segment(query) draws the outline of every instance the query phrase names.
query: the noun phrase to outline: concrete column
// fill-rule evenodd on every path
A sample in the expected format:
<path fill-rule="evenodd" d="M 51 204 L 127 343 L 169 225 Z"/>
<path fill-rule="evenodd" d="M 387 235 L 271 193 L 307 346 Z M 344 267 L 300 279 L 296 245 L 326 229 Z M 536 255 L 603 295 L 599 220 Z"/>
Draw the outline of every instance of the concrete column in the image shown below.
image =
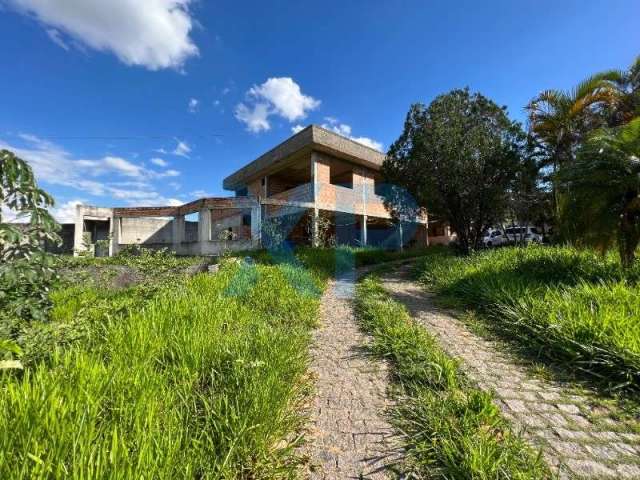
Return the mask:
<path fill-rule="evenodd" d="M 176 254 L 181 251 L 181 245 L 184 240 L 185 236 L 185 215 L 179 215 L 174 217 L 172 224 L 172 248 Z"/>
<path fill-rule="evenodd" d="M 262 219 L 261 210 L 261 205 L 258 203 L 257 205 L 251 208 L 251 233 L 252 243 L 256 246 L 260 246 L 261 244 Z"/>
<path fill-rule="evenodd" d="M 117 217 L 113 216 L 110 220 L 111 229 L 110 233 L 109 252 L 109 256 L 113 256 L 117 254 L 120 249 L 119 247 L 122 229 L 122 221 L 121 217 Z"/>
<path fill-rule="evenodd" d="M 367 222 L 368 216 L 366 215 L 362 215 L 361 218 L 361 236 L 360 240 L 362 246 L 366 246 L 368 241 L 367 238 Z"/>
<path fill-rule="evenodd" d="M 199 210 L 198 233 L 198 241 L 201 243 L 205 243 L 211 240 L 211 210 L 207 208 Z"/>
<path fill-rule="evenodd" d="M 320 188 L 317 172 L 317 166 L 316 153 L 312 151 L 311 156 L 311 172 L 312 194 L 312 202 L 316 203 Z"/>
<path fill-rule="evenodd" d="M 76 205 L 76 212 L 74 232 L 74 243 L 73 248 L 74 256 L 78 256 L 79 252 L 84 251 L 85 249 L 83 243 L 84 217 L 83 205 Z"/>
<path fill-rule="evenodd" d="M 319 211 L 318 207 L 313 209 L 312 220 L 312 246 L 317 247 L 319 243 L 318 241 L 319 231 Z"/>

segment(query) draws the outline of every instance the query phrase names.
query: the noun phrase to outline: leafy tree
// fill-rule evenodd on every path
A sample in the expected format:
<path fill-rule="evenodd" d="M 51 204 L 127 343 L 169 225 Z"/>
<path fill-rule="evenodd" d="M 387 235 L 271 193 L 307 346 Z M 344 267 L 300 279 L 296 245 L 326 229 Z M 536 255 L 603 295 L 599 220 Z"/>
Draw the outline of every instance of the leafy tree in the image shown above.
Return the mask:
<path fill-rule="evenodd" d="M 627 268 L 633 264 L 636 250 L 640 241 L 640 117 L 623 126 L 598 130 L 592 136 L 577 152 L 576 161 L 560 170 L 559 176 L 564 194 L 563 224 L 570 237 L 577 242 L 605 250 L 617 243 L 622 264 Z"/>
<path fill-rule="evenodd" d="M 480 246 L 483 231 L 501 218 L 508 200 L 508 187 L 513 180 L 520 161 L 520 151 L 524 137 L 521 127 L 506 116 L 505 109 L 479 93 L 471 94 L 467 88 L 439 96 L 427 107 L 422 104 L 412 104 L 406 119 L 403 132 L 397 141 L 391 146 L 383 166 L 383 173 L 388 183 L 402 187 L 413 196 L 418 207 L 427 209 L 431 217 L 447 221 L 457 236 L 460 249 L 464 254 Z M 389 209 L 403 209 L 403 196 L 390 196 L 386 199 Z"/>
<path fill-rule="evenodd" d="M 45 241 L 59 243 L 60 239 L 57 233 L 59 226 L 46 209 L 54 204 L 53 197 L 37 187 L 32 170 L 28 164 L 8 150 L 0 150 L 0 335 L 11 336 L 11 331 L 20 321 L 45 320 L 49 305 L 48 290 L 55 277 L 52 267 L 52 257 L 44 252 L 43 247 Z M 9 211 L 19 219 L 28 219 L 28 223 L 20 224 L 3 223 L 2 211 Z"/>
<path fill-rule="evenodd" d="M 508 197 L 505 215 L 506 219 L 519 225 L 544 225 L 550 223 L 552 216 L 551 194 L 548 183 L 540 173 L 546 159 L 534 137 L 529 137 L 520 152 L 520 160 L 511 183 L 508 189 Z M 524 237 L 520 240 L 524 242 Z"/>

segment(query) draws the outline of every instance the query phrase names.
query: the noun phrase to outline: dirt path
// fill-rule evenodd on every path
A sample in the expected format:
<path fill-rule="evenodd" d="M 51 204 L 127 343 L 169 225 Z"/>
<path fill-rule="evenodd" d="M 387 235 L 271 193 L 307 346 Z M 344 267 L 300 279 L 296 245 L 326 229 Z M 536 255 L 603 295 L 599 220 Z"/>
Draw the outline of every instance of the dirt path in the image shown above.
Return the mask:
<path fill-rule="evenodd" d="M 477 336 L 450 314 L 433 306 L 432 295 L 408 279 L 409 266 L 404 266 L 382 276 L 384 286 L 396 300 L 404 304 L 415 319 L 437 337 L 445 350 L 451 355 L 460 359 L 465 372 L 480 388 L 495 391 L 497 401 L 503 412 L 531 443 L 542 448 L 547 463 L 560 473 L 560 478 L 640 478 L 640 425 L 615 421 L 615 413 L 612 409 L 600 407 L 596 410 L 589 397 L 561 384 L 534 378 L 522 364 L 495 343 Z"/>
<path fill-rule="evenodd" d="M 394 440 L 392 429 L 383 415 L 390 402 L 386 395 L 388 372 L 385 364 L 370 357 L 362 350 L 369 338 L 359 330 L 355 319 L 352 302 L 354 291 L 355 273 L 349 277 L 341 278 L 331 283 L 322 298 L 321 311 L 321 325 L 315 332 L 312 353 L 312 370 L 317 377 L 315 399 L 311 416 L 312 424 L 310 435 L 309 452 L 311 463 L 309 478 L 338 480 L 355 479 L 387 479 L 386 467 L 397 459 L 399 451 Z"/>

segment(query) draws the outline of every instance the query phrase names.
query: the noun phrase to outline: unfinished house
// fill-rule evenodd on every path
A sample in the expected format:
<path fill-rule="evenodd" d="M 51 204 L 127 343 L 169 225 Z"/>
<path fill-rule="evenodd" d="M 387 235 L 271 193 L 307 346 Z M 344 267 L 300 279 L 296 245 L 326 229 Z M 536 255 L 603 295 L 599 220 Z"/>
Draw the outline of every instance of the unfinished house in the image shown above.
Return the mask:
<path fill-rule="evenodd" d="M 224 189 L 235 192 L 233 197 L 204 198 L 179 206 L 113 208 L 109 209 L 83 206 L 78 207 L 74 248 L 78 251 L 107 243 L 105 254 L 113 255 L 125 246 L 137 244 L 152 248 L 168 247 L 181 255 L 216 255 L 223 252 L 262 248 L 285 242 L 290 245 L 309 244 L 371 246 L 391 248 L 449 242 L 448 230 L 437 229 L 438 236 L 430 235 L 426 214 L 393 222 L 383 203 L 380 171 L 384 158 L 384 154 L 317 126 L 311 125 L 224 179 Z"/>

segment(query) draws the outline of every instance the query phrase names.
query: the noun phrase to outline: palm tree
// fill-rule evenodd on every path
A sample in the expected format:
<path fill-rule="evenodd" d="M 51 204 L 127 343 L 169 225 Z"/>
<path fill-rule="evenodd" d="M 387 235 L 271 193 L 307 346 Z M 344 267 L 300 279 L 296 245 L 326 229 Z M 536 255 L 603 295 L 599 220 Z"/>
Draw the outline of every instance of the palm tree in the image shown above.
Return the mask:
<path fill-rule="evenodd" d="M 613 83 L 616 89 L 617 101 L 612 105 L 605 107 L 609 126 L 618 126 L 627 123 L 636 117 L 640 116 L 640 56 L 638 56 L 635 61 L 627 71 L 619 72 L 618 77 Z"/>
<path fill-rule="evenodd" d="M 636 249 L 640 241 L 640 118 L 636 118 L 621 127 L 597 130 L 578 150 L 575 161 L 562 166 L 558 176 L 565 194 L 563 198 L 565 205 L 563 219 L 566 233 L 578 243 L 595 247 L 604 251 L 617 243 L 622 265 L 629 268 L 634 262 Z"/>
<path fill-rule="evenodd" d="M 586 134 L 599 124 L 600 119 L 597 114 L 598 108 L 604 105 L 611 105 L 615 103 L 617 98 L 617 90 L 615 84 L 621 77 L 620 72 L 610 71 L 597 74 L 585 80 L 570 91 L 548 90 L 542 92 L 525 107 L 528 114 L 531 133 L 538 137 L 549 153 L 549 164 L 555 169 L 571 160 L 576 146 Z"/>

